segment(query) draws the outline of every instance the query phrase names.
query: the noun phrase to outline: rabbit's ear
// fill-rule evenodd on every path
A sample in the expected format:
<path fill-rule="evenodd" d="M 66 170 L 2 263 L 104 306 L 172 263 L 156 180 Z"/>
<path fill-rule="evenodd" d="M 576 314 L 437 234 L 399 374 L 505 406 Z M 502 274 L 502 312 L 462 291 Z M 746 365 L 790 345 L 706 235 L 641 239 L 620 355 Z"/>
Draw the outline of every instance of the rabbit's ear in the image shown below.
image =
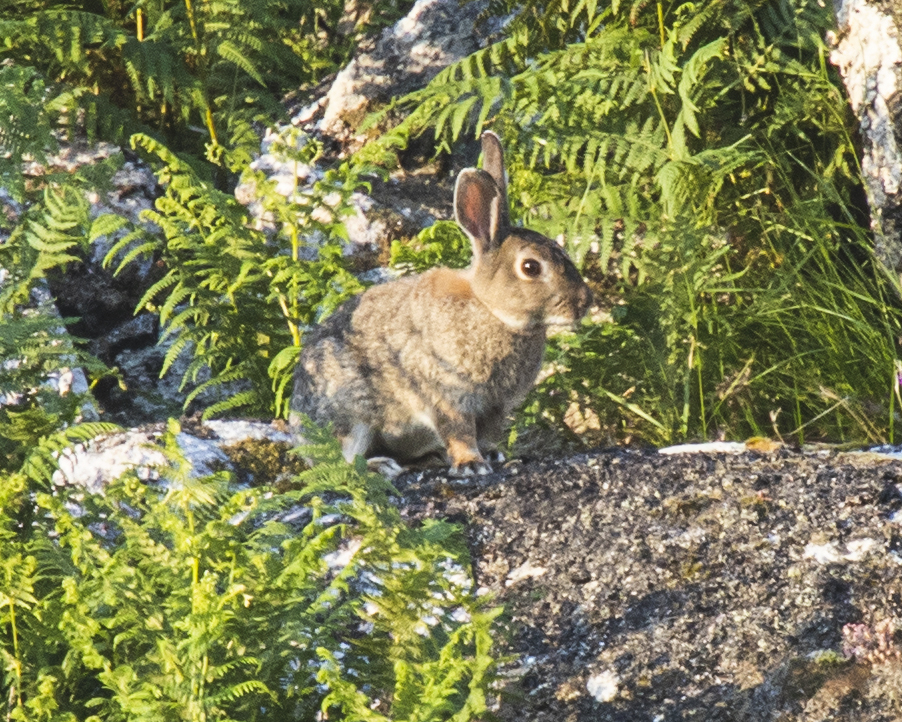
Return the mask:
<path fill-rule="evenodd" d="M 454 203 L 456 220 L 472 240 L 473 248 L 473 260 L 474 266 L 482 255 L 492 250 L 499 242 L 502 196 L 493 178 L 485 170 L 464 169 L 458 177 L 455 189 Z"/>
<path fill-rule="evenodd" d="M 500 219 L 500 224 L 503 228 L 509 225 L 509 208 L 507 192 L 507 181 L 503 150 L 500 140 L 496 134 L 490 131 L 485 131 L 481 136 L 483 160 L 483 168 L 494 180 L 501 194 Z"/>

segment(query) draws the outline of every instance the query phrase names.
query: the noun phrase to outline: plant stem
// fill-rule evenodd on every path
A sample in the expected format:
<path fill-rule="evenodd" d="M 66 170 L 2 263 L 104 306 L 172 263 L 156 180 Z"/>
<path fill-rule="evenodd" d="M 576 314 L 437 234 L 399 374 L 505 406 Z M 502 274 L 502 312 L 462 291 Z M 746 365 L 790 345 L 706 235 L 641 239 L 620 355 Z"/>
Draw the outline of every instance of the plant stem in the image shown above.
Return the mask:
<path fill-rule="evenodd" d="M 185 0 L 186 11 L 193 38 L 196 45 L 198 42 L 198 35 L 195 22 L 194 13 L 191 0 Z"/>
<path fill-rule="evenodd" d="M 194 10 L 191 0 L 185 0 L 186 13 L 187 15 L 198 58 L 199 65 L 198 69 L 202 86 L 206 85 L 206 65 L 204 49 L 201 44 L 197 28 Z M 207 98 L 206 88 L 203 87 L 201 92 L 205 109 L 204 115 L 205 123 L 214 146 L 218 146 L 219 144 L 211 110 Z"/>
<path fill-rule="evenodd" d="M 22 666 L 19 654 L 18 636 L 14 598 L 9 595 L 8 600 L 10 611 L 10 623 L 13 643 L 14 661 L 14 668 L 16 680 L 13 691 L 11 689 L 11 699 L 14 691 L 17 709 L 22 709 L 22 703 L 21 691 L 22 687 Z"/>
<path fill-rule="evenodd" d="M 698 391 L 700 408 L 700 419 L 702 427 L 702 436 L 706 441 L 708 437 L 707 432 L 707 426 L 703 384 L 702 371 L 702 358 L 700 353 L 697 354 L 696 367 L 699 387 Z"/>
<path fill-rule="evenodd" d="M 895 368 L 893 371 L 890 393 L 888 438 L 890 444 L 894 444 L 894 411 L 896 388 L 898 384 L 895 373 Z"/>
<path fill-rule="evenodd" d="M 289 309 L 282 294 L 279 300 L 295 347 L 301 347 L 301 336 L 298 326 L 292 319 L 298 318 L 298 295 L 297 288 L 293 288 L 291 309 Z M 300 243 L 296 216 L 290 224 L 291 261 L 296 264 L 299 262 L 299 249 Z M 293 184 L 291 193 L 289 197 L 290 205 L 295 203 L 298 184 L 299 160 L 295 157 L 293 161 Z M 293 135 L 290 142 L 296 143 Z"/>
<path fill-rule="evenodd" d="M 14 655 L 18 660 L 19 653 L 17 629 L 15 607 L 14 601 L 12 597 L 9 597 L 10 619 L 11 630 L 12 634 Z"/>
<path fill-rule="evenodd" d="M 645 67 L 649 80 L 649 91 L 653 99 L 662 123 L 667 140 L 669 155 L 672 159 L 673 149 L 673 141 L 670 129 L 665 115 L 654 85 L 651 74 L 651 61 L 646 50 L 645 59 Z"/>
<path fill-rule="evenodd" d="M 292 336 L 293 345 L 299 347 L 301 344 L 301 337 L 298 326 L 291 320 L 292 316 L 288 307 L 286 299 L 284 294 L 279 294 L 279 304 L 284 316 L 285 316 L 287 325 Z"/>
<path fill-rule="evenodd" d="M 213 143 L 215 145 L 219 145 L 216 131 L 213 119 L 212 112 L 208 104 L 205 111 L 205 121 Z"/>
<path fill-rule="evenodd" d="M 662 51 L 665 44 L 665 32 L 663 16 L 663 7 L 661 2 L 657 2 L 657 12 L 661 46 Z"/>

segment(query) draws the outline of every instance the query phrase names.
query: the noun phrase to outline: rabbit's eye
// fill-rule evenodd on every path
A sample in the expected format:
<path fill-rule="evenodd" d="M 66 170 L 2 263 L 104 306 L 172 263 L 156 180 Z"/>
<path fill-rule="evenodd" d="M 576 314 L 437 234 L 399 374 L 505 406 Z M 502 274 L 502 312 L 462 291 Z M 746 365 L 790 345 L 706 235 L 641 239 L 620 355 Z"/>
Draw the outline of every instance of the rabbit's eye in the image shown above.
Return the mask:
<path fill-rule="evenodd" d="M 526 259 L 521 262 L 521 270 L 524 275 L 529 278 L 536 278 L 542 273 L 542 265 L 538 260 L 532 259 Z"/>

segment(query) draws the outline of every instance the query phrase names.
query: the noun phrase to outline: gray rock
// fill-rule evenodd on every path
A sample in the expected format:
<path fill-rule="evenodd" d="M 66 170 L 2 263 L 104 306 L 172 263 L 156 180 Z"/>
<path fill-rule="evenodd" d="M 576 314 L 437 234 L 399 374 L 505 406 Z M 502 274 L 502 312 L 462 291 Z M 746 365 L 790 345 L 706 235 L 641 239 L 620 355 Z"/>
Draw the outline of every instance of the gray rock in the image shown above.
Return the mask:
<path fill-rule="evenodd" d="M 32 299 L 26 311 L 80 317 L 75 333 L 93 340 L 91 351 L 108 362 L 112 361 L 111 349 L 156 342 L 156 334 L 149 334 L 147 317 L 132 318 L 134 307 L 143 290 L 152 282 L 154 270 L 150 259 L 132 263 L 118 279 L 102 266 L 102 261 L 114 242 L 127 231 L 122 231 L 115 237 L 97 239 L 83 263 L 71 265 L 66 274 L 54 274 L 47 280 L 41 279 L 32 290 Z M 117 213 L 138 224 L 142 211 L 152 207 L 157 191 L 156 179 L 149 167 L 138 159 L 126 159 L 111 179 L 111 189 L 103 193 L 92 191 L 87 196 L 93 218 L 105 213 Z M 61 138 L 60 149 L 41 162 L 29 161 L 22 166 L 24 175 L 38 177 L 49 171 L 71 173 L 84 166 L 94 164 L 123 152 L 118 147 L 108 143 L 89 144 L 84 138 L 66 141 Z M 48 372 L 46 383 L 64 395 L 72 391 L 83 393 L 89 389 L 84 372 L 79 368 L 62 367 Z M 15 201 L 4 189 L 0 189 L 0 203 L 7 222 L 4 227 L 13 228 L 28 206 Z M 91 404 L 82 408 L 82 419 L 96 419 L 98 415 Z M 7 273 L 0 268 L 0 285 Z M 11 396 L 6 403 L 16 400 Z"/>
<path fill-rule="evenodd" d="M 156 177 L 149 166 L 139 159 L 127 159 L 111 179 L 112 189 L 102 197 L 96 192 L 89 197 L 92 203 L 92 218 L 105 213 L 113 213 L 126 218 L 135 226 L 142 226 L 152 232 L 157 229 L 142 220 L 141 215 L 143 211 L 153 209 L 156 197 L 160 194 Z M 124 270 L 131 282 L 146 287 L 151 281 L 153 259 L 141 257 L 134 260 Z M 101 237 L 92 244 L 90 262 L 99 268 L 112 246 L 129 231 L 125 229 L 112 237 Z M 125 248 L 119 255 L 119 259 L 127 254 L 130 248 Z M 111 267 L 115 269 L 117 264 L 113 263 Z"/>
<path fill-rule="evenodd" d="M 422 87 L 445 67 L 462 59 L 483 46 L 485 39 L 476 28 L 477 17 L 485 7 L 485 2 L 475 2 L 462 5 L 456 0 L 417 0 L 407 16 L 385 30 L 371 47 L 364 47 L 336 77 L 323 102 L 316 101 L 323 114 L 315 126 L 319 132 L 344 141 L 354 135 L 361 120 L 371 111 L 395 97 Z M 297 122 L 309 122 L 315 114 L 308 108 L 300 112 Z"/>
<path fill-rule="evenodd" d="M 71 393 L 86 394 L 90 388 L 84 370 L 74 365 L 74 357 L 60 357 L 60 367 L 51 369 L 45 373 L 41 382 L 42 386 L 63 397 Z M 48 289 L 46 280 L 41 279 L 32 287 L 28 306 L 23 313 L 33 316 L 44 316 L 53 319 L 60 319 L 60 323 L 55 332 L 62 337 L 66 337 L 67 333 L 61 322 L 61 317 Z M 75 421 L 94 421 L 98 419 L 97 411 L 92 400 L 88 399 L 80 408 Z M 28 391 L 23 389 L 0 394 L 0 406 L 7 406 L 22 403 Z M 13 358 L 5 361 L 0 370 L 18 368 L 21 360 Z M 0 288 L 8 279 L 8 272 L 0 267 Z"/>
<path fill-rule="evenodd" d="M 58 459 L 59 467 L 53 476 L 53 483 L 59 486 L 79 486 L 92 493 L 101 493 L 108 483 L 133 470 L 145 481 L 160 478 L 160 468 L 167 466 L 168 462 L 159 444 L 165 428 L 161 423 L 147 427 L 132 429 L 96 439 L 87 444 L 65 449 Z M 205 476 L 216 470 L 239 471 L 242 479 L 247 480 L 248 469 L 239 469 L 239 462 L 228 452 L 228 448 L 244 442 L 254 442 L 279 445 L 285 448 L 294 444 L 294 437 L 278 424 L 243 420 L 198 423 L 185 423 L 177 438 L 180 449 L 192 465 L 194 476 Z"/>
<path fill-rule="evenodd" d="M 431 516 L 465 523 L 477 585 L 504 604 L 509 624 L 496 652 L 515 656 L 504 670 L 506 689 L 495 712 L 504 722 L 610 722 L 700 720 L 711 722 L 811 722 L 830 719 L 851 722 L 889 722 L 902 716 L 902 462 L 872 453 L 800 453 L 781 449 L 771 453 L 661 453 L 609 449 L 561 459 L 509 464 L 496 474 L 460 484 L 437 472 L 408 473 L 394 482 L 404 498 L 402 513 L 413 522 Z"/>
<path fill-rule="evenodd" d="M 860 124 L 863 154 L 861 163 L 871 214 L 871 224 L 878 256 L 890 269 L 902 272 L 902 133 L 902 104 L 902 49 L 897 25 L 893 18 L 893 3 L 885 9 L 882 3 L 865 0 L 834 0 L 838 33 L 828 33 L 827 41 L 831 47 L 830 60 L 839 70 L 845 84 L 851 106 Z"/>

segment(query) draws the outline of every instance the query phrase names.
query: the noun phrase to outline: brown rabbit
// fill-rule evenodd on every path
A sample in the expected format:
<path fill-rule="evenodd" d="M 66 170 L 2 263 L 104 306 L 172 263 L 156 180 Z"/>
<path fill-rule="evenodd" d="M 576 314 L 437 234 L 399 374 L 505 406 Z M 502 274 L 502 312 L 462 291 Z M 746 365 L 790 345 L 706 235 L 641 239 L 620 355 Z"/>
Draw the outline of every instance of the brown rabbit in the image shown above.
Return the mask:
<path fill-rule="evenodd" d="M 543 356 L 547 325 L 577 322 L 591 305 L 592 294 L 564 250 L 543 234 L 510 226 L 503 153 L 498 136 L 488 131 L 482 135 L 483 169 L 464 169 L 457 179 L 454 201 L 456 220 L 472 241 L 473 253 L 470 268 L 460 271 L 438 268 L 373 287 L 346 303 L 307 336 L 295 377 L 292 410 L 319 423 L 332 422 L 346 456 L 383 454 L 403 462 L 439 452 L 447 454 L 452 474 L 462 476 L 492 472 L 489 461 L 504 460 L 497 450 L 507 415 L 521 402 L 535 381 Z"/>

